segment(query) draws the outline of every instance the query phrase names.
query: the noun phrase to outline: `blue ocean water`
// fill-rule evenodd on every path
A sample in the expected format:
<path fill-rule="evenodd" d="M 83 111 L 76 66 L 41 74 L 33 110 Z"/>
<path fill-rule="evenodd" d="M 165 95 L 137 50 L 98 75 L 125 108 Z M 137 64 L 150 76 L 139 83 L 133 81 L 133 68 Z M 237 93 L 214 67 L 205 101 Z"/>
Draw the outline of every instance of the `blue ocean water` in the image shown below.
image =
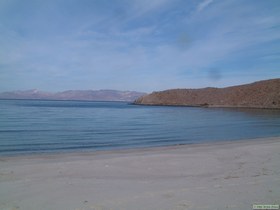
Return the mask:
<path fill-rule="evenodd" d="M 62 152 L 107 150 L 146 147 L 201 143 L 203 142 L 258 138 L 265 137 L 280 136 L 280 111 L 276 110 L 205 108 L 181 107 L 146 106 L 138 106 L 123 102 L 100 102 L 78 101 L 56 101 L 34 100 L 0 100 L 0 155 L 7 155 Z"/>

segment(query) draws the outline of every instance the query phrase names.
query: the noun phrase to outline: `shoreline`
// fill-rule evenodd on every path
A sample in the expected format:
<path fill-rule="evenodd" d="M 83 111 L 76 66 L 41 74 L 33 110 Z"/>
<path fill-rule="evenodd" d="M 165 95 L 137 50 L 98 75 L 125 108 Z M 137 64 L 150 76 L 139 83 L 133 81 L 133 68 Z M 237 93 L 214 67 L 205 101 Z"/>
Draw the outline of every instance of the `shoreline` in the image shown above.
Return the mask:
<path fill-rule="evenodd" d="M 8 157 L 0 157 L 0 209 L 7 210 L 16 209 L 25 210 L 47 210 L 51 209 L 70 210 L 88 210 L 159 209 L 167 210 L 194 209 L 252 209 L 253 204 L 280 204 L 280 137 L 273 137 L 250 140 L 239 140 L 224 142 L 212 142 L 197 144 L 115 151 L 106 151 L 58 154 L 50 154 Z"/>
<path fill-rule="evenodd" d="M 71 155 L 72 156 L 81 156 L 102 155 L 123 154 L 127 154 L 141 152 L 157 152 L 170 150 L 183 149 L 201 147 L 214 146 L 239 145 L 248 145 L 256 143 L 256 142 L 261 143 L 267 143 L 272 142 L 278 139 L 280 140 L 280 136 L 274 136 L 270 137 L 263 137 L 246 139 L 230 140 L 224 140 L 208 141 L 196 143 L 178 144 L 174 145 L 154 146 L 147 146 L 131 148 L 125 148 L 107 149 L 101 150 L 69 151 L 64 151 L 35 153 L 11 154 L 0 154 L 0 160 L 4 159 L 8 159 L 13 158 L 11 159 L 24 158 L 32 158 L 41 157 L 41 158 L 54 156 L 55 157 L 62 157 Z"/>
<path fill-rule="evenodd" d="M 196 105 L 190 104 L 171 104 L 165 103 L 167 104 L 162 104 L 150 103 L 152 104 L 146 103 L 137 103 L 133 102 L 132 105 L 139 106 L 153 106 L 158 107 L 156 106 L 163 107 L 182 107 L 199 108 L 219 108 L 224 109 L 222 108 L 229 109 L 249 109 L 266 110 L 280 110 L 280 107 L 270 107 L 252 106 L 245 106 L 239 105 L 237 106 L 231 105 L 207 104 Z"/>

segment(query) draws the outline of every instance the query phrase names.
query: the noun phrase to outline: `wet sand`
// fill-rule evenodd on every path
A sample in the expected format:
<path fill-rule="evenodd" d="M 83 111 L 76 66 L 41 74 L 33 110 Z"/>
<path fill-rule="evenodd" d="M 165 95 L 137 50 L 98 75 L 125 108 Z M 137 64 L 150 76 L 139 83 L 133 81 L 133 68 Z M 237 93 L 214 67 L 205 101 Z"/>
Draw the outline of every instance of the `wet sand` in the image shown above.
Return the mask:
<path fill-rule="evenodd" d="M 250 140 L 167 147 L 104 152 L 55 154 L 49 155 L 37 155 L 10 157 L 0 157 L 0 210 L 6 210 L 110 210 L 135 209 L 139 210 L 158 209 L 162 210 L 199 209 L 252 209 L 253 204 L 280 204 L 280 137 Z"/>

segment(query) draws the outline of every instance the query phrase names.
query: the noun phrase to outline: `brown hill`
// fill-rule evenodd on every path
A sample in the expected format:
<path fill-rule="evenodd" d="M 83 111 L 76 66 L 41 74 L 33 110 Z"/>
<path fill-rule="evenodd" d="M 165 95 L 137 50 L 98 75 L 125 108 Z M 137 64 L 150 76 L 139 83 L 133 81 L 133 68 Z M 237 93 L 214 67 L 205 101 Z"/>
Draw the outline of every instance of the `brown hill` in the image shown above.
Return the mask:
<path fill-rule="evenodd" d="M 261 81 L 250 84 L 235 86 L 224 88 L 213 88 L 191 89 L 175 89 L 157 92 L 156 92 L 140 97 L 133 103 L 141 105 L 171 105 L 178 106 L 176 105 L 191 106 L 220 107 L 237 107 L 260 108 L 271 108 L 280 109 L 280 79 L 273 79 L 269 80 Z"/>

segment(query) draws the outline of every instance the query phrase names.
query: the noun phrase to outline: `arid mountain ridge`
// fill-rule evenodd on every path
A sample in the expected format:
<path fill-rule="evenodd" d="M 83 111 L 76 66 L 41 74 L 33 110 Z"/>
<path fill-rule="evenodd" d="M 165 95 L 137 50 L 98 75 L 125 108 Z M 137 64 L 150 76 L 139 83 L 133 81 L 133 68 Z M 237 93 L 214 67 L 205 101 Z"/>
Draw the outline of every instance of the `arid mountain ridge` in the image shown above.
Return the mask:
<path fill-rule="evenodd" d="M 61 92 L 53 93 L 40 91 L 35 89 L 31 90 L 23 91 L 18 91 L 6 92 L 0 93 L 0 99 L 31 99 L 54 100 L 77 100 L 100 101 L 126 101 L 131 102 L 135 100 L 141 96 L 145 94 L 145 93 L 133 91 L 129 91 L 107 90 L 69 90 Z"/>
<path fill-rule="evenodd" d="M 215 107 L 234 107 L 257 108 L 280 109 L 280 79 L 273 79 L 269 80 L 265 80 L 256 82 L 249 84 L 235 86 L 223 88 L 211 88 L 211 87 L 199 89 L 174 89 L 156 92 L 146 95 L 142 96 L 136 100 L 135 100 L 134 104 L 143 105 L 158 105 L 181 106 Z"/>

